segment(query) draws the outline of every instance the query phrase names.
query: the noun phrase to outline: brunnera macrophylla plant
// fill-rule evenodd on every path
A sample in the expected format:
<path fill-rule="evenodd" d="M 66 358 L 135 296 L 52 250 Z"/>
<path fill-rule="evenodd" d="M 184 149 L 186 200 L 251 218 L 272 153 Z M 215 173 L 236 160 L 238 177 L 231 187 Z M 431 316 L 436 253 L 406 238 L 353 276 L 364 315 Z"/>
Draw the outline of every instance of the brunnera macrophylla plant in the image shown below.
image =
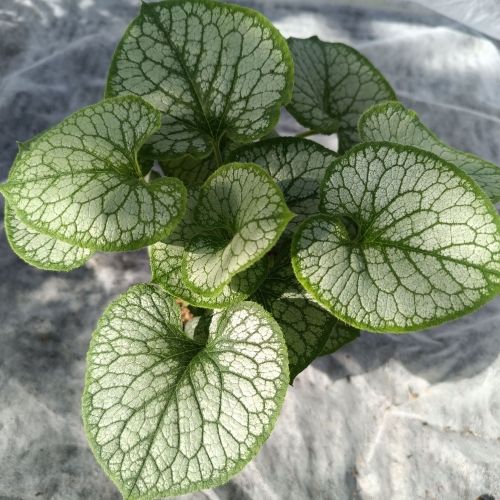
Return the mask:
<path fill-rule="evenodd" d="M 446 145 L 404 106 L 382 74 L 354 48 L 313 38 L 285 40 L 267 19 L 251 9 L 210 0 L 172 0 L 144 5 L 126 31 L 113 56 L 103 100 L 77 112 L 20 147 L 6 182 L 0 188 L 5 198 L 5 229 L 13 251 L 28 263 L 44 270 L 68 271 L 84 264 L 96 252 L 123 252 L 148 246 L 153 282 L 134 286 L 107 307 L 90 342 L 82 407 L 85 430 L 95 457 L 126 498 L 149 499 L 180 494 L 223 484 L 254 457 L 273 429 L 289 383 L 317 357 L 335 351 L 358 336 L 360 329 L 383 333 L 408 332 L 440 324 L 476 309 L 500 292 L 500 222 L 493 203 L 500 201 L 500 170 L 496 165 Z M 274 131 L 283 105 L 307 131 L 297 137 L 278 137 Z M 314 133 L 339 134 L 339 152 L 331 151 L 303 137 Z M 182 324 L 178 301 L 191 308 L 195 318 Z"/>

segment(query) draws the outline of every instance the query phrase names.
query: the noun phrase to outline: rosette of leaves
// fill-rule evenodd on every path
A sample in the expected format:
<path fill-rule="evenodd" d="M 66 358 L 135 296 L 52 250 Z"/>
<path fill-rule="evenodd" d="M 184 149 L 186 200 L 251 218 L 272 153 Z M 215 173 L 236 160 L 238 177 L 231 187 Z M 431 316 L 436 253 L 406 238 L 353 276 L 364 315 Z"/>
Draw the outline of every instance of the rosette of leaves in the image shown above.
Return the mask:
<path fill-rule="evenodd" d="M 179 494 L 223 484 L 253 458 L 272 431 L 288 386 L 316 357 L 331 353 L 357 337 L 360 329 L 377 332 L 405 332 L 436 325 L 476 309 L 500 292 L 500 222 L 491 200 L 499 200 L 497 166 L 448 147 L 397 101 L 389 83 L 365 57 L 346 45 L 312 39 L 286 41 L 267 19 L 250 9 L 210 0 L 172 0 L 144 5 L 121 39 L 110 66 L 105 100 L 78 111 L 21 147 L 1 192 L 5 197 L 5 230 L 13 250 L 28 263 L 46 270 L 67 271 L 83 264 L 97 251 L 126 251 L 148 246 L 153 283 L 133 286 L 107 307 L 91 339 L 82 409 L 86 432 L 96 459 L 127 499 L 152 499 Z M 304 138 L 272 137 L 282 105 L 312 133 L 338 133 L 342 156 Z M 182 324 L 179 302 L 183 303 L 183 317 L 196 317 Z"/>

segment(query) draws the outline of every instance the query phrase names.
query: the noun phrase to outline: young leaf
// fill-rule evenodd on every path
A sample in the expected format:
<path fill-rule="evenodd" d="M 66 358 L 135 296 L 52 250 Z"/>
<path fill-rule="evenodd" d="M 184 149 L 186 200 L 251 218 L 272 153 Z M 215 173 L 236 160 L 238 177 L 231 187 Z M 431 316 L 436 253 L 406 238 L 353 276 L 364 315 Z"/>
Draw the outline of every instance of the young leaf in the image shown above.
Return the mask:
<path fill-rule="evenodd" d="M 144 180 L 137 158 L 137 153 L 144 141 L 159 125 L 160 114 L 142 99 L 132 96 L 127 96 L 106 100 L 78 111 L 29 143 L 29 148 L 16 162 L 7 182 L 0 187 L 18 217 L 30 227 L 73 245 L 95 250 L 111 251 L 132 250 L 165 238 L 183 215 L 186 195 L 182 182 L 172 178 L 162 178 L 148 184 Z"/>
<path fill-rule="evenodd" d="M 500 201 L 500 167 L 490 162 L 484 160 L 472 154 L 457 150 L 445 144 L 429 129 L 421 122 L 415 112 L 406 108 L 400 102 L 390 102 L 376 105 L 367 110 L 361 117 L 358 125 L 360 137 L 364 141 L 385 141 L 414 146 L 431 152 L 460 168 L 476 182 L 494 202 Z"/>
<path fill-rule="evenodd" d="M 289 137 L 283 137 L 263 141 L 254 144 L 243 146 L 234 151 L 230 158 L 234 161 L 255 163 L 263 167 L 278 184 L 283 192 L 288 207 L 298 216 L 294 223 L 301 221 L 304 217 L 318 212 L 320 184 L 324 177 L 327 169 L 337 155 L 333 152 L 314 142 L 305 139 Z"/>
<path fill-rule="evenodd" d="M 339 318 L 357 327 L 378 332 L 401 332 L 425 328 L 460 316 L 479 307 L 500 292 L 500 221 L 491 202 L 462 171 L 432 154 L 412 147 L 385 143 L 367 143 L 357 147 L 333 163 L 322 187 L 321 207 L 324 214 L 311 217 L 302 224 L 294 238 L 292 252 L 292 263 L 298 279 L 313 296 Z"/>
<path fill-rule="evenodd" d="M 281 105 L 290 101 L 293 82 L 293 62 L 286 42 L 270 22 L 259 13 L 243 7 L 206 0 L 175 0 L 142 5 L 140 15 L 132 22 L 118 46 L 111 65 L 106 92 L 108 96 L 132 93 L 143 97 L 164 113 L 162 127 L 148 142 L 149 155 L 160 158 L 173 158 L 187 154 L 202 157 L 214 152 L 218 157 L 220 140 L 224 136 L 235 142 L 248 142 L 260 138 L 272 129 L 278 120 Z"/>
<path fill-rule="evenodd" d="M 186 243 L 195 235 L 199 229 L 193 219 L 193 215 L 200 189 L 190 189 L 186 213 L 182 221 L 174 230 L 165 242 L 159 242 L 149 247 L 152 281 L 160 285 L 170 294 L 185 301 L 189 304 L 199 307 L 213 309 L 225 308 L 244 300 L 252 294 L 265 277 L 267 270 L 267 262 L 265 257 L 246 270 L 236 275 L 222 290 L 220 294 L 210 297 L 199 294 L 187 287 L 181 279 L 181 265 Z"/>
<path fill-rule="evenodd" d="M 245 301 L 222 312 L 216 324 L 212 323 L 207 342 L 203 345 L 187 337 L 182 330 L 179 308 L 165 291 L 155 285 L 137 285 L 131 288 L 108 307 L 94 332 L 88 354 L 86 380 L 82 404 L 84 424 L 93 451 L 98 461 L 126 498 L 148 499 L 181 494 L 222 484 L 246 465 L 256 454 L 271 432 L 282 405 L 288 382 L 288 365 L 286 348 L 281 331 L 275 321 L 257 304 Z"/>
<path fill-rule="evenodd" d="M 298 283 L 289 260 L 289 251 L 281 254 L 272 270 L 254 295 L 252 299 L 260 303 L 269 311 L 279 324 L 283 332 L 287 346 L 289 363 L 290 382 L 317 357 L 321 355 L 328 342 L 328 349 L 334 347 L 335 343 L 340 347 L 354 338 L 358 335 L 357 330 L 344 324 L 312 300 L 310 296 Z M 289 250 L 289 246 L 285 246 L 285 250 Z"/>
<path fill-rule="evenodd" d="M 196 224 L 203 233 L 192 238 L 184 254 L 182 264 L 182 279 L 187 286 L 197 293 L 210 297 L 219 294 L 233 278 L 263 257 L 274 245 L 293 216 L 287 207 L 281 191 L 276 183 L 261 167 L 251 164 L 232 163 L 221 167 L 208 179 L 202 187 L 194 214 Z"/>
<path fill-rule="evenodd" d="M 377 102 L 396 99 L 394 91 L 382 75 L 366 58 L 353 48 L 343 44 L 323 42 L 315 36 L 308 39 L 289 38 L 288 42 L 295 62 L 295 81 L 292 99 L 287 108 L 300 124 L 318 133 L 328 134 L 339 133 L 339 151 L 344 152 L 359 141 L 357 130 L 358 119 L 365 110 Z"/>
<path fill-rule="evenodd" d="M 184 324 L 184 331 L 185 335 L 202 345 L 205 346 L 207 342 L 212 321 L 214 315 L 212 311 L 205 310 L 205 313 L 200 316 L 196 316 L 191 319 Z M 215 327 L 215 322 L 213 324 Z"/>
<path fill-rule="evenodd" d="M 7 202 L 5 205 L 5 213 L 4 220 L 7 239 L 12 249 L 16 255 L 29 264 L 40 269 L 54 271 L 69 271 L 83 265 L 92 255 L 92 251 L 88 249 L 73 246 L 69 244 L 39 232 L 28 226 L 17 217 L 14 211 Z"/>

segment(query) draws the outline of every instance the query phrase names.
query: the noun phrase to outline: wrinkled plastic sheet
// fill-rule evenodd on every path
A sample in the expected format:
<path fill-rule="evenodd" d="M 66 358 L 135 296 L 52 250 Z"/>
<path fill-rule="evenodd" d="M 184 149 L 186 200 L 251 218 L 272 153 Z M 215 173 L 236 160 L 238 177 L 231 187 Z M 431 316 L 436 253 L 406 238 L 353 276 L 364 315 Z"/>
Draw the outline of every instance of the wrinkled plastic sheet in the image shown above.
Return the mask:
<path fill-rule="evenodd" d="M 183 497 L 189 499 L 286 500 L 374 499 L 473 499 L 486 494 L 500 496 L 500 300 L 496 300 L 473 315 L 425 332 L 398 336 L 363 333 L 360 339 L 334 355 L 321 358 L 299 376 L 288 395 L 276 429 L 256 459 L 224 487 Z M 80 418 L 80 403 L 87 346 L 96 321 L 108 301 L 133 283 L 150 280 L 146 252 L 96 256 L 83 268 L 68 274 L 45 273 L 28 267 L 12 254 L 2 233 L 0 240 L 0 499 L 119 499 L 119 494 L 97 465 L 86 443 Z M 385 73 L 402 100 L 421 114 L 422 119 L 453 145 L 477 153 L 493 161 L 500 162 L 500 61 L 498 35 L 499 8 L 497 1 L 419 1 L 423 6 L 401 2 L 356 2 L 261 0 L 244 2 L 270 16 L 285 34 L 303 37 L 318 34 L 323 39 L 351 43 L 369 57 Z M 76 109 L 100 99 L 111 53 L 125 26 L 137 11 L 138 3 L 127 0 L 1 0 L 0 5 L 0 177 L 4 179 L 16 151 L 15 140 L 24 141 Z M 298 128 L 285 113 L 281 133 L 293 133 Z M 334 139 L 322 137 L 321 142 L 334 145 Z"/>

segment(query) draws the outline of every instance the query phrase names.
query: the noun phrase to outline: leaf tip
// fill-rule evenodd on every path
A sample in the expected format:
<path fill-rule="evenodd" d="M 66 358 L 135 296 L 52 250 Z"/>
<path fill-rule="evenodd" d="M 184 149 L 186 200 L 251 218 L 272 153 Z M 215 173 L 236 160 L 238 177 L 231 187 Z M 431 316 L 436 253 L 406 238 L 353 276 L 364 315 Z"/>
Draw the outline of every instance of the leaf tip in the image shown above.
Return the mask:
<path fill-rule="evenodd" d="M 8 182 L 5 182 L 0 184 L 0 194 L 1 194 L 5 197 L 7 196 L 8 188 Z"/>
<path fill-rule="evenodd" d="M 285 217 L 288 223 L 295 218 L 296 218 L 298 214 L 294 213 L 294 212 L 287 208 L 287 210 L 285 213 Z"/>
<path fill-rule="evenodd" d="M 141 14 L 142 12 L 146 12 L 152 10 L 153 6 L 153 5 L 149 3 L 144 0 L 141 0 L 140 10 Z"/>

